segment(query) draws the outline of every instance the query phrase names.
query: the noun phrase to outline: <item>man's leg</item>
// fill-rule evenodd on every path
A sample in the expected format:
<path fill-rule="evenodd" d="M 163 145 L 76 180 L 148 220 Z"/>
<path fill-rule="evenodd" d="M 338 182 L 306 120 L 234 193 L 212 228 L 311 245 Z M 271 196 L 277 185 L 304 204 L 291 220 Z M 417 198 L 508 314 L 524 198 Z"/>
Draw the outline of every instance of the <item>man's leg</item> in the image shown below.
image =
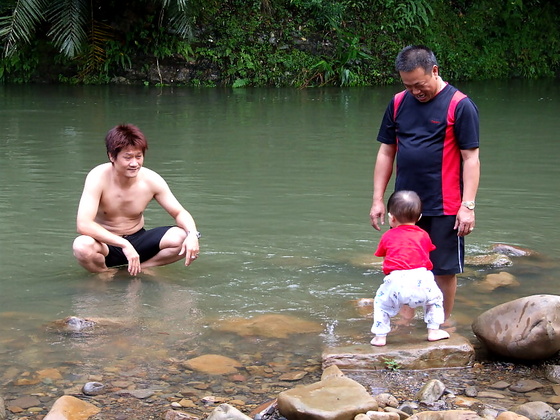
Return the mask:
<path fill-rule="evenodd" d="M 73 245 L 73 253 L 79 264 L 87 270 L 93 273 L 100 273 L 108 270 L 108 269 L 105 263 L 105 257 L 108 253 L 108 249 L 106 245 L 99 242 L 89 236 L 81 235 L 74 240 Z"/>
<path fill-rule="evenodd" d="M 185 255 L 179 255 L 180 250 L 183 243 L 186 238 L 186 232 L 182 229 L 178 227 L 171 227 L 163 236 L 159 244 L 160 251 L 153 257 L 148 260 L 143 262 L 140 267 L 145 268 L 166 265 L 185 258 Z"/>
<path fill-rule="evenodd" d="M 451 314 L 454 304 L 457 286 L 457 276 L 453 274 L 454 275 L 436 275 L 435 280 L 443 295 L 443 304 L 444 310 L 445 320 L 447 320 Z"/>

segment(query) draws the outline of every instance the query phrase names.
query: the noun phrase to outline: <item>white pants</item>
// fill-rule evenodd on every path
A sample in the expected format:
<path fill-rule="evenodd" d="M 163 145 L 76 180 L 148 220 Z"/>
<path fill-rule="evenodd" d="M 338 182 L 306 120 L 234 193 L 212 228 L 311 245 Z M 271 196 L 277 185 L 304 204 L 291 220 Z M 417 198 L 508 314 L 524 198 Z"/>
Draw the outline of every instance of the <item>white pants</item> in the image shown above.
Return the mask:
<path fill-rule="evenodd" d="M 444 323 L 443 295 L 436 283 L 432 272 L 424 268 L 408 270 L 396 270 L 387 275 L 378 289 L 374 299 L 374 321 L 371 331 L 377 335 L 387 335 L 390 331 L 390 318 L 395 316 L 404 304 L 408 305 L 412 308 L 422 306 L 424 310 L 424 319 L 429 329 L 439 329 L 440 324 Z"/>

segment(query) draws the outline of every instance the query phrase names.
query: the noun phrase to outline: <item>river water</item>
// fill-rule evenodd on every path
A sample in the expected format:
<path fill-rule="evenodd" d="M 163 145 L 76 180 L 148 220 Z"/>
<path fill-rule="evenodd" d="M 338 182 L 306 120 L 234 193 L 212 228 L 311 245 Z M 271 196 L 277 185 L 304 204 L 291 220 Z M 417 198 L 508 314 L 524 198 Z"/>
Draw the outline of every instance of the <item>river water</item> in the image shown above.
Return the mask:
<path fill-rule="evenodd" d="M 372 255 L 380 235 L 369 226 L 373 165 L 377 149 L 376 134 L 384 108 L 398 86 L 346 89 L 203 89 L 138 87 L 0 86 L 0 372 L 11 372 L 0 377 L 7 393 L 20 392 L 12 386 L 17 377 L 51 367 L 67 372 L 71 360 L 73 375 L 91 374 L 124 360 L 156 370 L 170 358 L 183 359 L 213 352 L 236 358 L 263 346 L 273 350 L 264 358 L 279 355 L 294 362 L 318 360 L 324 346 L 370 341 L 370 319 L 359 314 L 352 301 L 371 297 L 383 278 L 379 265 L 372 265 Z M 556 293 L 560 284 L 559 170 L 560 88 L 557 81 L 512 81 L 456 84 L 480 107 L 482 179 L 477 201 L 477 228 L 467 239 L 468 255 L 487 254 L 495 243 L 506 243 L 534 250 L 538 257 L 516 258 L 508 268 L 471 267 L 461 276 L 454 315 L 459 332 L 471 337 L 470 324 L 476 315 L 496 304 L 531 294 Z M 107 161 L 103 137 L 112 126 L 125 122 L 137 124 L 150 141 L 144 165 L 161 173 L 184 206 L 192 213 L 202 234 L 200 258 L 188 269 L 179 263 L 151 270 L 133 279 L 122 271 L 110 282 L 84 271 L 73 259 L 71 246 L 75 233 L 75 214 L 85 175 L 95 165 Z M 319 324 L 320 332 L 266 340 L 215 331 L 214 325 L 231 318 L 251 318 L 266 314 L 284 314 Z M 118 334 L 67 335 L 52 327 L 54 322 L 71 315 L 122 321 Z M 489 290 L 479 287 L 487 274 L 501 271 L 513 273 L 520 285 Z M 146 227 L 172 223 L 168 215 L 155 205 L 146 209 Z"/>

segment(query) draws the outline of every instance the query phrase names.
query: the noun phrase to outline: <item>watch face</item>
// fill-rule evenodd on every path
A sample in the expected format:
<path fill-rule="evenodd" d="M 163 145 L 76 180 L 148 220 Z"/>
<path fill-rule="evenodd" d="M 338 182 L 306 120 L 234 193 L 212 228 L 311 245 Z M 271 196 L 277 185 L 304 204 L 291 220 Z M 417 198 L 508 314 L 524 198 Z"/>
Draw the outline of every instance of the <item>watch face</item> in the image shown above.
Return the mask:
<path fill-rule="evenodd" d="M 465 207 L 469 209 L 470 210 L 474 210 L 475 206 L 475 203 L 471 201 L 472 202 L 466 202 L 464 203 Z"/>

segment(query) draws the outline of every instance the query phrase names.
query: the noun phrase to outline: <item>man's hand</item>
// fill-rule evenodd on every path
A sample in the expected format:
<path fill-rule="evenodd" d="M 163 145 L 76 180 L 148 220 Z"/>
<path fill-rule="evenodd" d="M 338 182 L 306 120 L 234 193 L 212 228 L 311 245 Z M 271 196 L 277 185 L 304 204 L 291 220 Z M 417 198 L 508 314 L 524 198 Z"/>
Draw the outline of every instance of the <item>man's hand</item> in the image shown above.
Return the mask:
<path fill-rule="evenodd" d="M 129 242 L 128 245 L 122 248 L 123 252 L 127 258 L 128 264 L 128 271 L 131 275 L 135 276 L 141 272 L 140 259 L 139 255 L 135 248 Z"/>
<path fill-rule="evenodd" d="M 474 210 L 470 210 L 463 206 L 462 205 L 457 214 L 454 229 L 457 229 L 457 235 L 462 237 L 466 236 L 471 233 L 474 229 L 475 225 L 475 214 Z"/>
<path fill-rule="evenodd" d="M 385 207 L 382 201 L 375 201 L 372 206 L 370 212 L 370 217 L 372 226 L 377 230 L 380 231 L 381 229 L 380 225 L 384 225 L 385 221 Z"/>
<path fill-rule="evenodd" d="M 185 266 L 189 266 L 192 262 L 198 258 L 199 252 L 199 244 L 197 236 L 194 234 L 188 234 L 182 245 L 179 255 L 185 255 Z"/>

